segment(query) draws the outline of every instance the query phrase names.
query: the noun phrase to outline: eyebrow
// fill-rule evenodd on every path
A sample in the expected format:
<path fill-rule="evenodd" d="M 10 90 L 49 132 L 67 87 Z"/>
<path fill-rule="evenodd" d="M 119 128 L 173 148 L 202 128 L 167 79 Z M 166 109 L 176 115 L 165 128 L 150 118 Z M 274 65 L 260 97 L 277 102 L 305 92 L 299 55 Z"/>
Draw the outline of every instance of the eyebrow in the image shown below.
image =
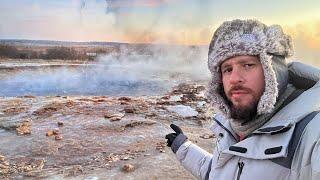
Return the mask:
<path fill-rule="evenodd" d="M 253 63 L 255 61 L 252 59 L 253 60 L 249 59 L 241 59 L 237 61 L 236 64 L 244 64 L 249 62 Z M 227 64 L 222 64 L 220 67 L 221 69 L 231 66 L 230 64 L 226 63 Z"/>

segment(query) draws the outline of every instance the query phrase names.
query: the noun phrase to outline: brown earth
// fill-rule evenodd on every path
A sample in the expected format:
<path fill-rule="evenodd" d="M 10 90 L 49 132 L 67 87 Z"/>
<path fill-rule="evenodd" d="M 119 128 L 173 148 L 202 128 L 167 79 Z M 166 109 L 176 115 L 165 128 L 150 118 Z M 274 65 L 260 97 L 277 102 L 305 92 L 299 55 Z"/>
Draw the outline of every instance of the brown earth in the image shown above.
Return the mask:
<path fill-rule="evenodd" d="M 208 111 L 208 106 L 203 96 L 204 86 L 192 84 L 181 84 L 166 95 L 161 97 L 117 97 L 95 96 L 66 96 L 44 97 L 25 96 L 21 97 L 0 97 L 0 178 L 21 179 L 37 179 L 41 178 L 56 179 L 194 179 L 194 177 L 181 166 L 170 149 L 166 145 L 164 136 L 172 131 L 169 126 L 172 122 L 179 125 L 184 131 L 190 140 L 207 150 L 211 152 L 214 142 L 214 138 L 208 127 L 211 123 L 211 111 Z M 181 105 L 193 108 L 199 114 L 192 116 L 188 116 L 170 111 L 166 107 Z"/>

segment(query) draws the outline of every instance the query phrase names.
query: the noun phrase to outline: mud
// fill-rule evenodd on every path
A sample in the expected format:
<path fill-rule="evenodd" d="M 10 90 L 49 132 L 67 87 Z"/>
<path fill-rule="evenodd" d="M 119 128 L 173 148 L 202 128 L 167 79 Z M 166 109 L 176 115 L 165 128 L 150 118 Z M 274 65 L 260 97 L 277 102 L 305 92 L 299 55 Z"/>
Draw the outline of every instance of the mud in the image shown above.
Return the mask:
<path fill-rule="evenodd" d="M 215 139 L 208 128 L 212 122 L 210 118 L 212 114 L 204 97 L 204 85 L 182 84 L 163 96 L 119 97 L 97 96 L 38 96 L 0 97 L 0 177 L 14 179 L 37 179 L 41 178 L 50 179 L 193 179 L 195 178 L 180 165 L 171 150 L 166 145 L 164 136 L 172 131 L 169 126 L 172 122 L 179 125 L 191 141 L 211 152 Z M 185 117 L 176 112 L 169 111 L 167 106 L 176 106 L 179 105 L 187 106 L 199 112 L 196 116 Z"/>

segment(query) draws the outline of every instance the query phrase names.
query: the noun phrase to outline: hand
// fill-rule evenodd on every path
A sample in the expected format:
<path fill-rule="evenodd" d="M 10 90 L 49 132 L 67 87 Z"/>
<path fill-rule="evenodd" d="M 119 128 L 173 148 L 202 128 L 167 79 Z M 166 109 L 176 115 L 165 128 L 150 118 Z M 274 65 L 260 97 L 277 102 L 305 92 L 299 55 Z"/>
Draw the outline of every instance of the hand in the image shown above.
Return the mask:
<path fill-rule="evenodd" d="M 177 148 L 173 148 L 172 146 L 172 148 L 174 152 L 176 151 L 179 146 L 180 148 L 180 146 L 187 138 L 183 133 L 183 132 L 179 127 L 174 124 L 171 124 L 170 126 L 175 132 L 176 133 L 171 133 L 166 135 L 165 137 L 167 140 L 167 146 L 171 147 L 174 141 L 177 137 L 178 135 L 182 134 L 183 136 L 183 142 L 178 142 L 178 145 L 177 143 L 178 147 Z"/>

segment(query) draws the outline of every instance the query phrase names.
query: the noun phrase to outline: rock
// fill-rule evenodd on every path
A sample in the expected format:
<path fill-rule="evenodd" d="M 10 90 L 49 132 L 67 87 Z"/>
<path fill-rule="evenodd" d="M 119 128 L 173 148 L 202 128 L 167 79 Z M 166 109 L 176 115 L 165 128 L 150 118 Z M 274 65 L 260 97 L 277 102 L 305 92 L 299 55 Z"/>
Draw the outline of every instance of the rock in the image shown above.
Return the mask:
<path fill-rule="evenodd" d="M 31 133 L 31 127 L 30 120 L 24 120 L 26 121 L 22 122 L 23 123 L 19 125 L 16 129 L 18 135 L 30 135 Z"/>
<path fill-rule="evenodd" d="M 13 107 L 9 107 L 3 110 L 3 113 L 6 115 L 11 115 L 18 114 L 24 112 L 26 112 L 29 108 L 25 106 L 20 106 L 22 105 L 18 104 Z"/>
<path fill-rule="evenodd" d="M 130 172 L 134 171 L 134 166 L 130 164 L 125 164 L 122 168 L 123 171 L 126 172 Z"/>
<path fill-rule="evenodd" d="M 64 125 L 64 123 L 60 121 L 56 123 L 59 125 L 57 126 L 61 126 L 60 127 Z"/>
<path fill-rule="evenodd" d="M 5 177 L 9 174 L 9 162 L 6 161 L 4 156 L 0 155 L 0 179 L 2 176 Z"/>
<path fill-rule="evenodd" d="M 63 175 L 64 174 L 67 176 L 76 176 L 83 173 L 84 170 L 82 166 L 80 165 L 75 165 L 70 168 L 63 171 Z"/>
<path fill-rule="evenodd" d="M 21 97 L 28 98 L 37 98 L 34 96 L 30 95 L 26 95 Z"/>
<path fill-rule="evenodd" d="M 154 117 L 158 115 L 154 112 L 150 112 L 152 113 L 147 113 L 146 112 L 145 117 Z"/>
<path fill-rule="evenodd" d="M 167 106 L 166 108 L 167 110 L 175 113 L 178 114 L 178 115 L 186 118 L 187 117 L 194 117 L 198 115 L 198 112 L 189 106 L 181 105 L 177 105 L 173 106 Z"/>
<path fill-rule="evenodd" d="M 71 107 L 75 106 L 75 102 L 71 100 L 67 100 L 67 103 L 66 101 L 65 106 L 70 108 Z"/>
<path fill-rule="evenodd" d="M 55 140 L 62 140 L 64 138 L 60 135 L 56 135 L 55 138 Z"/>
<path fill-rule="evenodd" d="M 123 101 L 131 101 L 131 98 L 127 97 L 121 97 L 119 98 L 118 99 L 118 100 Z"/>
<path fill-rule="evenodd" d="M 112 153 L 109 155 L 108 155 L 106 159 L 109 163 L 116 162 L 120 160 L 119 156 Z"/>
<path fill-rule="evenodd" d="M 109 118 L 110 121 L 117 121 L 121 120 L 124 116 L 126 114 L 121 113 L 115 114 L 108 113 L 110 114 L 105 114 L 104 116 L 105 118 Z"/>
<path fill-rule="evenodd" d="M 57 101 L 47 104 L 33 112 L 32 115 L 34 115 L 40 117 L 48 117 L 55 113 L 56 112 L 65 108 L 68 104 L 69 103 L 64 104 L 66 103 L 56 102 Z M 70 103 L 69 106 L 71 106 Z"/>
<path fill-rule="evenodd" d="M 197 107 L 199 108 L 203 108 L 206 104 L 206 102 L 205 101 L 201 101 L 197 103 Z"/>
<path fill-rule="evenodd" d="M 53 135 L 59 135 L 60 133 L 59 129 L 55 129 L 52 131 Z"/>
<path fill-rule="evenodd" d="M 51 130 L 47 132 L 46 135 L 47 136 L 52 136 L 53 135 L 53 131 Z"/>
<path fill-rule="evenodd" d="M 124 125 L 124 128 L 128 128 L 131 127 L 131 128 L 136 126 L 145 125 L 152 125 L 156 123 L 155 121 L 150 121 L 146 120 L 142 121 L 132 120 L 130 122 Z"/>
<path fill-rule="evenodd" d="M 212 134 L 204 134 L 199 136 L 201 137 L 199 138 L 207 139 L 214 138 L 214 135 Z"/>
<path fill-rule="evenodd" d="M 156 104 L 159 105 L 170 105 L 170 103 L 171 102 L 167 101 L 159 100 L 161 101 L 157 101 Z"/>
<path fill-rule="evenodd" d="M 161 99 L 166 100 L 170 99 L 170 96 L 168 95 L 164 95 L 166 96 L 161 97 Z"/>
<path fill-rule="evenodd" d="M 5 157 L 1 155 L 0 156 L 0 162 L 4 161 L 5 159 Z"/>
<path fill-rule="evenodd" d="M 130 160 L 130 156 L 125 156 L 120 159 L 122 160 L 126 160 L 124 161 L 129 160 Z"/>
<path fill-rule="evenodd" d="M 112 121 L 118 121 L 122 119 L 121 117 L 113 117 L 108 120 Z"/>
<path fill-rule="evenodd" d="M 127 113 L 135 113 L 137 111 L 136 108 L 129 106 L 128 106 L 124 108 L 124 111 Z"/>
<path fill-rule="evenodd" d="M 166 142 L 158 142 L 156 145 L 156 149 L 160 151 L 158 152 L 164 153 L 165 152 L 164 148 L 166 147 Z"/>
<path fill-rule="evenodd" d="M 196 101 L 197 99 L 196 95 L 194 94 L 185 94 L 181 97 L 181 101 L 185 103 L 191 101 Z"/>
<path fill-rule="evenodd" d="M 173 95 L 175 96 L 171 96 L 169 99 L 169 101 L 173 101 L 178 102 L 176 101 L 181 101 L 181 99 L 182 95 Z"/>

